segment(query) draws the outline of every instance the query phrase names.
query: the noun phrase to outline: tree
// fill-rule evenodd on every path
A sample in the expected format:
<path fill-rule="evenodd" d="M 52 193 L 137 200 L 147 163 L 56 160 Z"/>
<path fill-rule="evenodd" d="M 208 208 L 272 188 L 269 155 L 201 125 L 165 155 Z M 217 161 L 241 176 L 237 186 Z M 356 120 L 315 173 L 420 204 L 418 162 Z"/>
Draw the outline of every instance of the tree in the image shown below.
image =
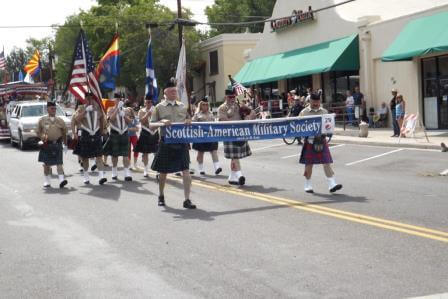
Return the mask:
<path fill-rule="evenodd" d="M 215 4 L 206 7 L 205 12 L 208 18 L 208 21 L 212 23 L 233 22 L 235 23 L 265 19 L 271 16 L 276 0 L 215 0 Z M 215 36 L 224 33 L 237 33 L 244 32 L 248 28 L 252 33 L 263 32 L 264 23 L 260 23 L 255 25 L 243 26 L 211 26 L 210 36 Z"/>
<path fill-rule="evenodd" d="M 56 77 L 58 82 L 67 82 L 72 61 L 73 52 L 80 27 L 81 20 L 90 46 L 94 56 L 94 61 L 99 61 L 116 31 L 116 24 L 120 35 L 121 66 L 119 79 L 117 77 L 117 85 L 124 86 L 136 94 L 138 89 L 144 87 L 145 77 L 145 62 L 148 39 L 148 32 L 145 27 L 146 23 L 166 23 L 175 20 L 176 14 L 163 5 L 159 5 L 156 0 L 135 0 L 121 1 L 106 0 L 99 1 L 99 5 L 92 8 L 88 11 L 83 11 L 66 19 L 65 24 L 56 31 L 55 50 L 59 58 Z M 162 24 L 158 27 L 152 29 L 152 46 L 155 71 L 159 85 L 175 74 L 179 52 L 177 29 L 168 30 L 168 26 Z M 202 36 L 193 28 L 185 27 L 184 32 L 186 40 L 188 66 L 195 65 L 199 57 L 197 45 Z M 185 17 L 191 17 L 191 12 L 184 11 Z"/>

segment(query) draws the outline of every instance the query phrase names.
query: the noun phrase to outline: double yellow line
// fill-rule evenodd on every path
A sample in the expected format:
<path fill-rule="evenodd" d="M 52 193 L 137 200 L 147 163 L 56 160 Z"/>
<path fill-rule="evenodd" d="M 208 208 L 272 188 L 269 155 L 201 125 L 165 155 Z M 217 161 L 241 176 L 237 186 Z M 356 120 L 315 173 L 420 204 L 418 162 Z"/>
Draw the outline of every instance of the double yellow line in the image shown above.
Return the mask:
<path fill-rule="evenodd" d="M 411 225 L 394 221 L 368 216 L 366 215 L 339 210 L 313 204 L 279 197 L 232 187 L 204 181 L 193 180 L 192 184 L 204 188 L 259 200 L 275 204 L 282 205 L 301 210 L 344 220 L 363 224 L 416 236 L 448 243 L 448 232 L 440 231 L 423 227 Z M 181 180 L 182 179 L 170 176 L 171 179 Z"/>

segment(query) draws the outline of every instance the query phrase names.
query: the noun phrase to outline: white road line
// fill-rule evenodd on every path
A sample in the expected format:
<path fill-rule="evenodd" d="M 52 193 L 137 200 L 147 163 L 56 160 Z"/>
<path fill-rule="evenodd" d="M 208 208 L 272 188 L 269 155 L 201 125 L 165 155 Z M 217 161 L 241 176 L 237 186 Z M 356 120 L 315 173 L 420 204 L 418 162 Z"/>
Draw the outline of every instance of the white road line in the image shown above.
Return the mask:
<path fill-rule="evenodd" d="M 364 159 L 349 163 L 345 164 L 346 166 L 350 166 L 356 164 L 370 160 L 387 155 L 397 152 L 405 150 L 402 148 L 399 149 L 391 151 L 378 155 L 368 158 Z"/>
<path fill-rule="evenodd" d="M 257 151 L 266 149 L 274 147 L 282 146 L 286 144 L 284 143 L 280 144 L 277 144 L 264 147 L 252 149 L 252 151 Z"/>
<path fill-rule="evenodd" d="M 440 173 L 441 176 L 448 176 L 448 169 L 445 170 Z"/>
<path fill-rule="evenodd" d="M 281 159 L 285 159 L 295 157 L 300 155 L 300 153 L 296 154 L 287 156 L 281 157 Z M 333 149 L 339 147 L 345 146 L 345 144 L 337 144 L 339 145 L 331 146 L 330 149 Z"/>

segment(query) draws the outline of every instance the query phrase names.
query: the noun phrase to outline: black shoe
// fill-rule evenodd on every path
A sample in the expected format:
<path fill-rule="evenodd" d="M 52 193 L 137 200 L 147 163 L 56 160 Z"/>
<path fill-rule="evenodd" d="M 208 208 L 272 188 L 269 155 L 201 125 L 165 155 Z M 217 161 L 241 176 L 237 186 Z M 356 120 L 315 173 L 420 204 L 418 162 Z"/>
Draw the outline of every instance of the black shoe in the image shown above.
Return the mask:
<path fill-rule="evenodd" d="M 230 181 L 229 179 L 228 183 L 232 185 L 239 185 L 239 181 Z"/>
<path fill-rule="evenodd" d="M 304 191 L 307 193 L 314 193 L 313 189 L 309 189 Z"/>
<path fill-rule="evenodd" d="M 180 177 L 182 174 L 181 172 L 176 172 L 175 175 L 176 176 Z"/>
<path fill-rule="evenodd" d="M 165 202 L 163 194 L 162 196 L 159 196 L 158 199 L 158 206 L 165 206 Z"/>
<path fill-rule="evenodd" d="M 190 174 L 194 174 L 195 172 L 195 171 L 190 169 L 189 172 Z"/>
<path fill-rule="evenodd" d="M 342 189 L 343 186 L 340 184 L 335 185 L 332 189 L 331 187 L 330 191 L 332 193 L 333 193 L 341 189 Z"/>
<path fill-rule="evenodd" d="M 144 177 L 147 178 L 150 176 L 148 174 L 144 174 Z"/>
<path fill-rule="evenodd" d="M 90 181 L 84 181 L 84 182 L 85 185 L 89 185 L 90 183 Z"/>
<path fill-rule="evenodd" d="M 217 175 L 222 172 L 222 168 L 220 166 L 217 170 L 216 168 L 215 175 Z"/>
<path fill-rule="evenodd" d="M 96 164 L 91 167 L 91 171 L 95 171 L 97 169 L 97 165 Z"/>
<path fill-rule="evenodd" d="M 125 176 L 125 181 L 132 181 L 132 177 L 130 176 L 126 177 Z"/>
<path fill-rule="evenodd" d="M 244 185 L 245 183 L 245 178 L 246 177 L 243 176 L 239 177 L 238 182 L 239 185 Z"/>
<path fill-rule="evenodd" d="M 186 199 L 183 203 L 183 207 L 187 209 L 196 209 L 196 205 L 195 205 L 188 199 Z"/>
<path fill-rule="evenodd" d="M 117 176 L 113 176 L 112 179 L 113 180 L 118 180 L 118 177 Z"/>
<path fill-rule="evenodd" d="M 59 188 L 63 189 L 61 188 L 64 188 L 65 184 L 66 186 L 68 182 L 66 181 L 68 180 L 63 180 L 61 183 L 60 181 Z"/>
<path fill-rule="evenodd" d="M 205 175 L 205 171 L 201 171 L 200 174 L 201 175 Z"/>
<path fill-rule="evenodd" d="M 99 180 L 99 184 L 102 185 L 106 182 L 107 182 L 107 178 L 102 178 Z"/>

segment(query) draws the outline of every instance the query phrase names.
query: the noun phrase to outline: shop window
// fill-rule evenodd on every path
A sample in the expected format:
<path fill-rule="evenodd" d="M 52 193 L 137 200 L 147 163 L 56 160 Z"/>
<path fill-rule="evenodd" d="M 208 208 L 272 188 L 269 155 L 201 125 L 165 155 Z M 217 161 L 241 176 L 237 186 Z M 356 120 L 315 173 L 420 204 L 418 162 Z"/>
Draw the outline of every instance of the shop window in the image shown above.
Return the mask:
<path fill-rule="evenodd" d="M 215 51 L 209 52 L 210 68 L 210 75 L 215 75 L 219 73 L 218 56 L 218 52 L 217 50 Z"/>
<path fill-rule="evenodd" d="M 423 71 L 424 97 L 436 97 L 438 93 L 437 90 L 438 85 L 437 78 L 437 69 L 436 58 L 432 58 L 428 59 L 424 59 L 423 62 Z"/>
<path fill-rule="evenodd" d="M 337 103 L 341 104 L 345 101 L 346 97 L 346 91 L 349 90 L 353 91 L 356 86 L 359 86 L 359 71 L 346 71 L 344 72 L 332 72 L 323 74 L 322 79 L 323 77 L 324 95 L 328 102 Z"/>
<path fill-rule="evenodd" d="M 306 96 L 307 94 L 307 88 L 313 88 L 312 83 L 312 77 L 310 74 L 309 76 L 305 76 L 287 79 L 287 87 L 288 91 L 295 89 L 299 96 Z"/>

